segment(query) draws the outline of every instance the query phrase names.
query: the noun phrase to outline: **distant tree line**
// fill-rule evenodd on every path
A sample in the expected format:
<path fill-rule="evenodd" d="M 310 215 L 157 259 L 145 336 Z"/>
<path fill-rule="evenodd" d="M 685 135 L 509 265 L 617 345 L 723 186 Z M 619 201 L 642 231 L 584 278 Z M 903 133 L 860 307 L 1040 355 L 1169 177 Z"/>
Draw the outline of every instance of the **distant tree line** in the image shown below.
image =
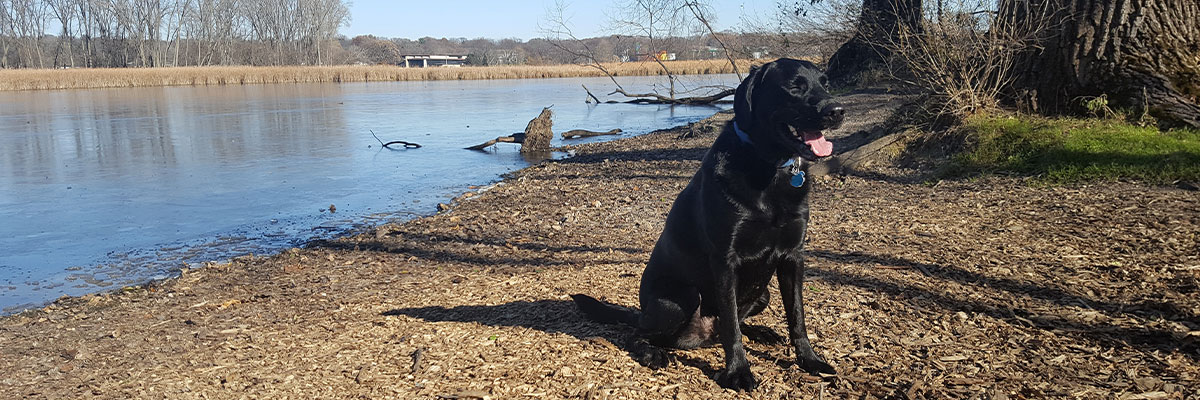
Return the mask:
<path fill-rule="evenodd" d="M 336 40 L 338 29 L 349 21 L 348 3 L 339 0 L 0 0 L 0 68 L 118 67 L 143 67 L 209 65 L 318 65 L 346 59 L 345 51 Z"/>
<path fill-rule="evenodd" d="M 442 54 L 467 55 L 469 65 L 520 65 L 587 64 L 589 60 L 567 49 L 580 44 L 573 40 L 536 38 L 528 41 L 513 39 L 422 38 L 414 40 L 403 38 L 383 38 L 369 35 L 340 40 L 349 55 L 345 62 L 359 62 L 371 64 L 393 64 L 402 62 L 400 56 L 410 54 Z M 710 35 L 699 34 L 694 36 L 652 38 L 623 35 L 612 35 L 578 40 L 594 51 L 598 60 L 610 62 L 643 61 L 665 52 L 680 60 L 715 59 L 724 57 L 720 43 Z M 781 42 L 775 34 L 726 32 L 722 34 L 735 38 L 734 52 L 741 58 L 769 57 L 783 55 L 814 58 L 826 56 L 816 39 L 811 40 L 812 46 L 798 46 L 795 40 Z"/>
<path fill-rule="evenodd" d="M 622 34 L 582 39 L 539 38 L 526 41 L 516 39 L 418 38 L 387 38 L 365 35 L 349 38 L 338 35 L 338 29 L 349 22 L 348 2 L 340 0 L 0 0 L 0 68 L 158 67 L 167 66 L 264 65 L 399 64 L 405 54 L 448 54 L 468 56 L 468 65 L 515 65 L 584 64 L 591 61 L 567 49 L 585 43 L 598 60 L 605 62 L 639 61 L 666 54 L 680 60 L 724 58 L 724 46 L 711 34 L 694 31 L 653 36 Z M 829 53 L 815 44 L 824 42 L 796 32 L 783 41 L 777 33 L 722 32 L 736 57 L 747 58 L 781 56 L 820 58 Z M 815 45 L 796 47 L 801 42 Z"/>

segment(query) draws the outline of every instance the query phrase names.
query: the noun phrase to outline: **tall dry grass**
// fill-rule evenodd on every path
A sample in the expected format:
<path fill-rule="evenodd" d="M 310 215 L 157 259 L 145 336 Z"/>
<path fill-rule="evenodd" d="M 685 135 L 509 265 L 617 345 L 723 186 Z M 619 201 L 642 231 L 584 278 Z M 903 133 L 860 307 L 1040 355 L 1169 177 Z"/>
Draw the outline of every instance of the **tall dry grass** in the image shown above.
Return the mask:
<path fill-rule="evenodd" d="M 512 79 L 604 76 L 600 71 L 592 67 L 579 65 L 412 68 L 381 66 L 298 66 L 264 67 L 234 66 L 88 69 L 47 70 L 43 69 L 0 70 L 0 91 L 27 90 L 175 86 L 193 86 L 286 83 L 308 83 L 394 81 Z M 667 66 L 676 74 L 716 74 L 734 72 L 726 60 L 667 61 Z M 661 68 L 655 62 L 628 62 L 604 66 L 616 76 L 632 76 L 663 75 Z M 749 66 L 751 62 L 738 62 L 743 66 Z"/>

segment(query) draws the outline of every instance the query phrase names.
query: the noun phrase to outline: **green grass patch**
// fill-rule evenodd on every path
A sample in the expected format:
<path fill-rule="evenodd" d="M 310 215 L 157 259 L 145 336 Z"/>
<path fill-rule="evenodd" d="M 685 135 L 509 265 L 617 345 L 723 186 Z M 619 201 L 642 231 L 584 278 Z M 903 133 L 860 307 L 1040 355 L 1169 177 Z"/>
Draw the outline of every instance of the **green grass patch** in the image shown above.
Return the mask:
<path fill-rule="evenodd" d="M 1033 176 L 1044 183 L 1068 183 L 1090 181 L 1134 180 L 1157 184 L 1200 180 L 1200 131 L 1192 130 L 1161 131 L 1155 128 L 1139 127 L 1116 120 L 1063 118 L 1055 119 L 1026 116 L 982 116 L 970 118 L 963 125 L 965 150 L 955 156 L 945 172 L 950 176 L 998 173 Z"/>

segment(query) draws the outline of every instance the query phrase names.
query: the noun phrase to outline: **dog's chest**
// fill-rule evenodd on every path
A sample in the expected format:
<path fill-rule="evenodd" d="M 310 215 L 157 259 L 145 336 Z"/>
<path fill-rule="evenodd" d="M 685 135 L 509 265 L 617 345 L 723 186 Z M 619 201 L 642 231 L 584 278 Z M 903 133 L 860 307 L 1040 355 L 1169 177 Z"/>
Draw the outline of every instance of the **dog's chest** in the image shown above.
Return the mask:
<path fill-rule="evenodd" d="M 769 212 L 755 213 L 742 220 L 734 234 L 734 249 L 741 258 L 757 261 L 771 261 L 783 257 L 788 257 L 794 252 L 799 251 L 803 243 L 807 220 L 807 212 L 801 213 L 792 210 L 782 210 L 775 212 Z"/>

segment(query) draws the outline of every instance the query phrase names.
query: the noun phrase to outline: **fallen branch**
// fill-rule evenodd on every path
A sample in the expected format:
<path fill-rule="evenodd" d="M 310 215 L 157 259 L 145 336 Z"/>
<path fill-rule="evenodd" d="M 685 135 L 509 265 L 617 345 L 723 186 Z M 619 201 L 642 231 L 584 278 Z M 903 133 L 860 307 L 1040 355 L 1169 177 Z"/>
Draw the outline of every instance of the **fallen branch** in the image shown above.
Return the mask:
<path fill-rule="evenodd" d="M 580 129 L 566 131 L 561 133 L 562 139 L 568 139 L 590 137 L 608 135 L 615 135 L 624 132 L 620 129 L 613 129 L 606 132 L 592 131 Z"/>
<path fill-rule="evenodd" d="M 468 147 L 465 149 L 482 151 L 488 147 L 500 142 L 509 143 L 524 143 L 524 133 L 514 133 L 514 135 L 498 137 L 497 138 L 478 145 Z"/>
<path fill-rule="evenodd" d="M 588 96 L 589 96 L 591 100 L 598 104 L 602 102 L 593 94 L 590 91 L 585 85 L 581 85 L 585 91 Z M 586 100 L 585 103 L 587 102 Z"/>
<path fill-rule="evenodd" d="M 410 142 L 402 141 L 396 140 L 398 141 L 394 141 L 388 142 L 383 144 L 383 147 L 391 149 L 390 145 L 398 144 L 403 145 L 405 149 L 412 148 L 419 148 L 423 147 L 419 144 Z"/>
<path fill-rule="evenodd" d="M 390 147 L 392 145 L 403 145 L 404 149 L 408 149 L 420 148 L 423 147 L 419 144 L 400 140 L 392 141 L 385 143 L 372 131 L 374 130 L 369 130 L 372 135 L 378 140 L 382 147 L 394 150 L 396 150 Z"/>
<path fill-rule="evenodd" d="M 636 98 L 623 103 L 648 104 L 680 104 L 695 105 L 710 104 L 717 101 L 735 94 L 736 89 L 730 88 L 709 96 L 700 96 L 694 97 L 676 98 L 660 95 L 656 93 L 636 94 L 631 94 L 620 88 L 609 94 L 621 94 L 627 97 Z M 610 101 L 611 104 L 616 101 Z"/>

